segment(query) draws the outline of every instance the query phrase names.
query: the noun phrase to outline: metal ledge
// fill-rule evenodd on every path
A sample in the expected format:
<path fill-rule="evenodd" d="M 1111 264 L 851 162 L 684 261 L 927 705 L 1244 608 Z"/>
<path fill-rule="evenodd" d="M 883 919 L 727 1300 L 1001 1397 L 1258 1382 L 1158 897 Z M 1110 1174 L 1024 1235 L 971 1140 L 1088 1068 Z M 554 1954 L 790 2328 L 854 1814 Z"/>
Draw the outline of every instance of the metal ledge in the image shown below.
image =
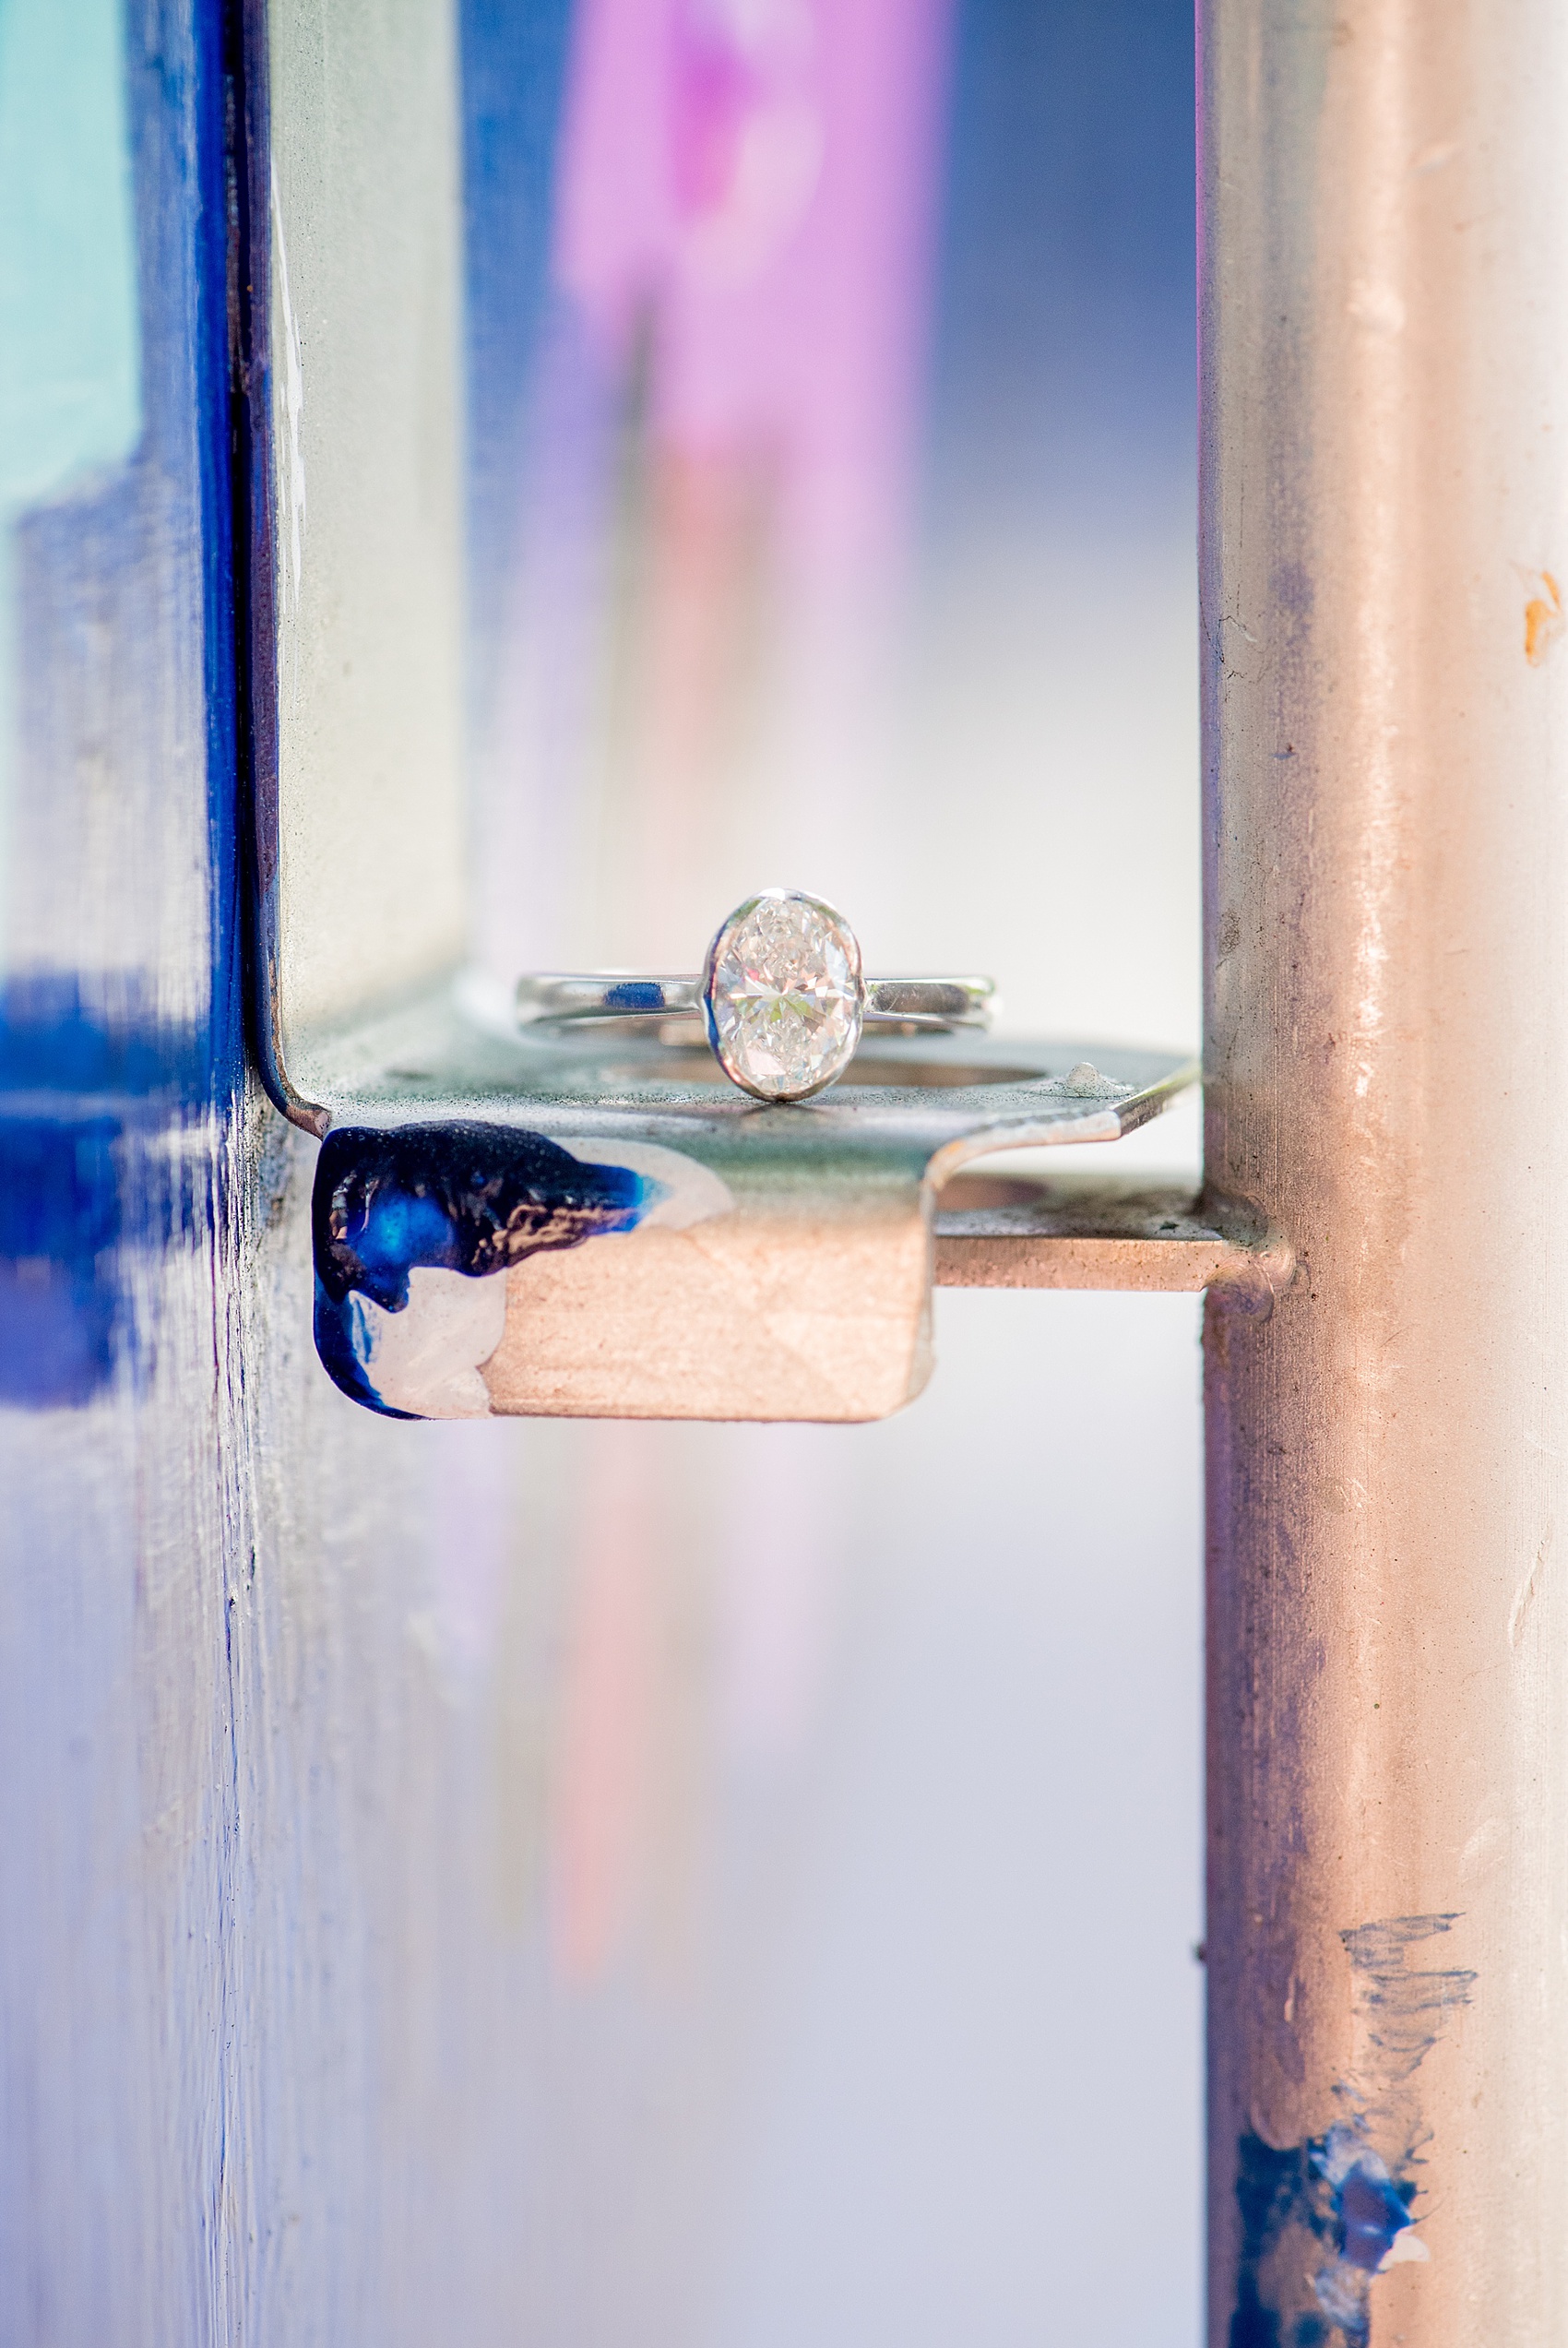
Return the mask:
<path fill-rule="evenodd" d="M 938 1286 L 1104 1290 L 1193 1293 L 1221 1286 L 1265 1305 L 1288 1283 L 1294 1268 L 1289 1252 L 1276 1240 L 1252 1236 L 1242 1217 L 1186 1188 L 999 1180 L 960 1174 L 939 1195 L 935 1216 L 935 1282 Z"/>
<path fill-rule="evenodd" d="M 639 1034 L 520 1034 L 503 1007 L 466 982 L 435 990 L 374 1020 L 302 1039 L 291 1071 L 291 1110 L 324 1138 L 315 1200 L 317 1347 L 329 1374 L 356 1400 L 398 1416 L 541 1414 L 857 1421 L 886 1415 L 917 1395 L 929 1375 L 933 1221 L 940 1277 L 1009 1285 L 1199 1286 L 1240 1269 L 1223 1236 L 1139 1206 L 1069 1205 L 1032 1186 L 958 1189 L 965 1165 L 1003 1150 L 1113 1142 L 1160 1113 L 1197 1075 L 1172 1055 L 964 1034 L 879 1038 L 864 1046 L 842 1083 L 810 1103 L 771 1109 L 730 1086 L 703 1045 Z"/>

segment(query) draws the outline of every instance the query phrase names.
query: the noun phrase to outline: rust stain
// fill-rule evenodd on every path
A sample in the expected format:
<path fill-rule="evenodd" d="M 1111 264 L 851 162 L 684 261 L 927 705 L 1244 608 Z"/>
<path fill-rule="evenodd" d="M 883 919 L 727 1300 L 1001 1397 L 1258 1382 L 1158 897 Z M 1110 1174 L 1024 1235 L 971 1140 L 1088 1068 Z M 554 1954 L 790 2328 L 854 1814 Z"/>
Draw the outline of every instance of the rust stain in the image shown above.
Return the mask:
<path fill-rule="evenodd" d="M 1526 660 L 1533 665 L 1539 665 L 1563 626 L 1563 607 L 1559 585 L 1551 573 L 1544 571 L 1538 575 L 1548 597 L 1534 596 L 1526 604 L 1525 614 L 1525 649 Z"/>

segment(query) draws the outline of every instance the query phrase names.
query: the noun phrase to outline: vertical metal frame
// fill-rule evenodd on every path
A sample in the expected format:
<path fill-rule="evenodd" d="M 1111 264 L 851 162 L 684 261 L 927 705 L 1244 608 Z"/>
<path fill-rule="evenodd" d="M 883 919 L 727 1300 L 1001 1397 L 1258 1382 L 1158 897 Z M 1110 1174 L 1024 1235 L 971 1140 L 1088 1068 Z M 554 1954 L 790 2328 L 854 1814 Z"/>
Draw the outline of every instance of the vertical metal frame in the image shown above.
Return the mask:
<path fill-rule="evenodd" d="M 1568 578 L 1568 18 L 1548 0 L 1353 0 L 1337 10 L 1285 0 L 1208 0 L 1200 11 L 1208 1169 L 1212 1189 L 1282 1235 L 1298 1272 L 1265 1319 L 1212 1294 L 1208 1307 L 1211 2341 L 1237 2348 L 1366 2342 L 1560 2343 L 1568 2333 L 1568 740 L 1562 584 Z"/>

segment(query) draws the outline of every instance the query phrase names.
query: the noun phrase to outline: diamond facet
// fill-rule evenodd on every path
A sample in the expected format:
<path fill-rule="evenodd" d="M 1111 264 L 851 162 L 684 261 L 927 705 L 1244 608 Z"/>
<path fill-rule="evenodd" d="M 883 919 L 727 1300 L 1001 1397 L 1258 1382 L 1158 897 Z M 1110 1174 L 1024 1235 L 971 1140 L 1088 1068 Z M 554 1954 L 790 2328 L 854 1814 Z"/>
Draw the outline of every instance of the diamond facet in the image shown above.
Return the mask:
<path fill-rule="evenodd" d="M 848 1065 L 861 1039 L 864 997 L 860 947 L 850 927 L 832 906 L 803 892 L 773 888 L 744 903 L 725 922 L 709 949 L 705 974 L 705 1007 L 711 1047 L 732 1081 L 763 1099 L 778 1102 L 802 1099 L 833 1082 Z"/>

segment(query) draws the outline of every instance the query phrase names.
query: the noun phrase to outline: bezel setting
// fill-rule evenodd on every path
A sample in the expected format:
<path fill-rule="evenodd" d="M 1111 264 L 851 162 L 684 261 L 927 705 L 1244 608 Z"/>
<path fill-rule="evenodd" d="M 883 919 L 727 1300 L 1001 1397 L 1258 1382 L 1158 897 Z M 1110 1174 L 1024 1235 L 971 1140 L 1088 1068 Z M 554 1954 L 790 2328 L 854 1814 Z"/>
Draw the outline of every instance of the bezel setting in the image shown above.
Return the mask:
<path fill-rule="evenodd" d="M 722 924 L 707 950 L 703 971 L 702 1008 L 710 1048 L 731 1081 L 753 1097 L 777 1106 L 801 1102 L 826 1090 L 844 1073 L 859 1046 L 864 1020 L 865 991 L 860 946 L 851 926 L 833 905 L 809 892 L 775 887 L 746 900 Z"/>

